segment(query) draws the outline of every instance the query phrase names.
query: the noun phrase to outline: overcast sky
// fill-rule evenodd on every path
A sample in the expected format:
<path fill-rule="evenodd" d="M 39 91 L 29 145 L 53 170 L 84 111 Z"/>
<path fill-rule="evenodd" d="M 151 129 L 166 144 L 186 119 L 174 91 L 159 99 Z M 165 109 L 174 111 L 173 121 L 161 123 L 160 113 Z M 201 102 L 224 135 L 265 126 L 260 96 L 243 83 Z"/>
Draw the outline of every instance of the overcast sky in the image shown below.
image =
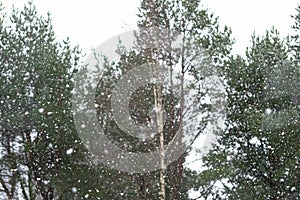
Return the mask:
<path fill-rule="evenodd" d="M 136 28 L 135 23 L 137 19 L 136 15 L 140 0 L 87 0 L 83 1 L 59 0 L 33 0 L 38 10 L 42 14 L 46 14 L 48 10 L 52 16 L 55 31 L 60 40 L 69 36 L 72 42 L 81 46 L 86 52 L 92 47 L 96 47 L 106 40 L 115 35 Z M 236 43 L 234 46 L 234 53 L 243 53 L 245 48 L 249 43 L 250 38 L 254 31 L 259 34 L 263 34 L 274 25 L 281 32 L 283 36 L 291 33 L 291 26 L 293 22 L 290 15 L 296 13 L 295 9 L 300 0 L 224 0 L 203 0 L 202 3 L 205 8 L 210 8 L 215 15 L 220 17 L 220 21 L 222 25 L 226 24 L 232 28 L 233 33 Z M 13 3 L 18 7 L 22 6 L 28 0 L 1 0 L 8 9 Z"/>

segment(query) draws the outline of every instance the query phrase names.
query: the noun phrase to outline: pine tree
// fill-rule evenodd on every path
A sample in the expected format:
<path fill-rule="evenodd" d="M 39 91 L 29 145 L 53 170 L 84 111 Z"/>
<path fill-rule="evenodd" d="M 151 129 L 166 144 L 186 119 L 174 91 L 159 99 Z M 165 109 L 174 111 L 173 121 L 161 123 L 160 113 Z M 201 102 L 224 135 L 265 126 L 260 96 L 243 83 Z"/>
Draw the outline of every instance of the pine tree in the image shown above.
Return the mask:
<path fill-rule="evenodd" d="M 295 143 L 299 138 L 297 125 L 299 117 L 298 112 L 299 66 L 291 61 L 290 55 L 289 40 L 281 40 L 278 31 L 271 29 L 264 37 L 252 36 L 252 45 L 247 50 L 245 59 L 238 56 L 227 63 L 225 70 L 227 85 L 227 94 L 228 100 L 226 122 L 226 128 L 219 138 L 217 143 L 204 160 L 207 169 L 199 176 L 201 196 L 205 198 L 212 195 L 216 199 L 232 198 L 243 199 L 295 199 L 299 197 L 297 190 L 299 175 L 297 171 L 299 164 L 299 148 Z"/>
<path fill-rule="evenodd" d="M 8 19 L 5 14 L 1 15 L 0 41 L 1 91 L 0 99 L 1 109 L 1 120 L 0 124 L 1 130 L 1 172 L 0 176 L 1 184 L 1 196 L 6 196 L 7 199 L 35 199 L 39 198 L 50 199 L 66 198 L 67 193 L 72 195 L 71 180 L 79 181 L 76 176 L 66 178 L 69 169 L 83 167 L 75 163 L 85 161 L 85 150 L 80 143 L 72 120 L 70 99 L 71 95 L 73 70 L 77 68 L 79 63 L 80 52 L 77 47 L 73 48 L 66 39 L 61 45 L 56 40 L 49 15 L 46 19 L 38 15 L 34 5 L 30 3 L 21 10 L 13 9 L 7 24 Z M 67 153 L 71 148 L 72 154 Z"/>
<path fill-rule="evenodd" d="M 158 1 L 146 0 L 141 3 L 139 10 L 139 17 L 138 26 L 141 31 L 136 34 L 136 45 L 131 49 L 125 50 L 121 45 L 118 50 L 120 56 L 120 60 L 112 63 L 106 60 L 105 63 L 99 63 L 99 65 L 104 65 L 97 95 L 97 103 L 99 120 L 100 124 L 106 126 L 106 135 L 117 142 L 119 147 L 131 151 L 148 152 L 154 150 L 159 146 L 161 140 L 163 140 L 164 145 L 168 144 L 180 129 L 180 121 L 183 117 L 183 107 L 185 92 L 181 87 L 179 95 L 182 98 L 177 98 L 172 87 L 175 87 L 175 83 L 170 83 L 169 87 L 150 84 L 136 91 L 132 95 L 132 99 L 129 105 L 131 115 L 138 123 L 147 124 L 151 119 L 148 113 L 152 106 L 160 101 L 164 101 L 164 107 L 167 117 L 162 134 L 157 134 L 164 137 L 156 136 L 152 139 L 142 141 L 123 132 L 117 125 L 112 115 L 110 102 L 111 92 L 115 83 L 120 79 L 120 77 L 135 67 L 145 64 L 149 64 L 149 70 L 151 70 L 151 64 L 163 63 L 171 77 L 180 76 L 179 87 L 186 85 L 183 81 L 187 75 L 193 76 L 195 82 L 190 84 L 190 88 L 195 90 L 200 100 L 206 93 L 202 91 L 204 75 L 201 67 L 204 65 L 213 67 L 222 66 L 226 56 L 229 54 L 231 45 L 230 35 L 230 31 L 226 26 L 224 31 L 220 30 L 217 19 L 206 10 L 202 10 L 198 1 Z M 184 169 L 183 165 L 187 152 L 165 169 L 163 169 L 153 172 L 138 174 L 128 174 L 137 185 L 135 191 L 140 199 L 186 199 L 189 184 L 193 173 L 188 170 Z M 207 124 L 206 119 L 199 123 L 191 119 L 188 122 L 199 129 L 197 133 L 189 133 L 194 135 L 193 140 L 201 133 Z M 209 111 L 209 106 L 198 102 L 194 104 L 203 109 L 198 113 L 194 113 L 194 117 Z M 173 48 L 176 37 L 175 32 L 183 36 L 182 38 L 177 37 L 183 45 L 183 48 Z M 204 59 L 200 49 L 204 49 L 210 59 Z M 188 52 L 194 50 L 190 46 L 196 47 L 198 52 Z M 179 65 L 180 73 L 176 74 L 175 70 Z M 157 96 L 161 95 L 162 99 Z"/>

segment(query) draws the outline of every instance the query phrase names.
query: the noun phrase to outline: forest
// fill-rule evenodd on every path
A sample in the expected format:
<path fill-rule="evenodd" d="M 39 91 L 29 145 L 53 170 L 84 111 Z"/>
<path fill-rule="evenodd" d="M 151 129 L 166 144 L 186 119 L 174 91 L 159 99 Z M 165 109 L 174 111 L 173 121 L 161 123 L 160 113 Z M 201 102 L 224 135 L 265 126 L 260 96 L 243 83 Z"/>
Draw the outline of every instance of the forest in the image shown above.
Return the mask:
<path fill-rule="evenodd" d="M 297 14 L 293 16 L 292 33 L 283 37 L 275 26 L 262 35 L 252 34 L 251 43 L 241 55 L 232 53 L 234 38 L 230 26 L 221 26 L 218 18 L 198 0 L 142 0 L 138 8 L 137 30 L 121 34 L 94 49 L 86 60 L 80 45 L 76 46 L 68 39 L 59 41 L 53 27 L 51 15 L 41 16 L 31 0 L 21 9 L 11 9 L 8 13 L 0 2 L 0 200 L 69 200 L 73 199 L 156 200 L 252 199 L 263 200 L 300 200 L 300 147 L 298 142 L 300 138 L 300 87 L 300 5 L 295 8 Z M 193 160 L 201 160 L 197 171 L 188 167 L 187 157 L 193 155 Z M 199 141 L 209 145 L 205 150 Z M 196 197 L 191 197 L 190 192 L 197 193 Z"/>

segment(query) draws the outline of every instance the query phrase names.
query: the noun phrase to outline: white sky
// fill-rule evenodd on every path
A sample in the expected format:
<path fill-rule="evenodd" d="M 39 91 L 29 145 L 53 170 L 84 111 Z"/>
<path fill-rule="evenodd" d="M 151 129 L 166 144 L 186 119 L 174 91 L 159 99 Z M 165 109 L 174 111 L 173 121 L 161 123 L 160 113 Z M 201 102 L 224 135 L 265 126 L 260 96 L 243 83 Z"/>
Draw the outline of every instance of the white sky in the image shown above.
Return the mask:
<path fill-rule="evenodd" d="M 236 43 L 234 46 L 234 53 L 243 53 L 251 38 L 251 36 L 254 32 L 260 35 L 262 35 L 273 26 L 280 31 L 281 35 L 284 36 L 291 34 L 292 30 L 291 27 L 294 23 L 294 21 L 291 17 L 291 15 L 295 15 L 297 13 L 295 9 L 300 2 L 299 0 L 204 0 L 205 4 L 209 8 L 219 17 L 221 24 L 226 24 L 232 28 L 233 36 L 235 37 Z"/>
<path fill-rule="evenodd" d="M 81 46 L 86 52 L 92 47 L 96 47 L 106 40 L 115 35 L 135 28 L 135 23 L 137 19 L 136 15 L 140 0 L 87 0 L 83 1 L 59 0 L 33 0 L 39 12 L 46 15 L 47 10 L 51 12 L 55 31 L 60 40 L 69 36 L 72 42 Z M 263 34 L 274 25 L 281 32 L 283 36 L 291 33 L 291 26 L 293 22 L 290 15 L 296 13 L 295 9 L 299 0 L 215 0 L 203 0 L 204 7 L 209 8 L 219 17 L 222 25 L 226 24 L 231 27 L 236 41 L 234 48 L 234 53 L 243 53 L 245 48 L 249 43 L 250 38 L 254 31 L 259 34 Z M 26 0 L 0 0 L 8 9 L 14 4 L 19 7 L 28 1 Z"/>

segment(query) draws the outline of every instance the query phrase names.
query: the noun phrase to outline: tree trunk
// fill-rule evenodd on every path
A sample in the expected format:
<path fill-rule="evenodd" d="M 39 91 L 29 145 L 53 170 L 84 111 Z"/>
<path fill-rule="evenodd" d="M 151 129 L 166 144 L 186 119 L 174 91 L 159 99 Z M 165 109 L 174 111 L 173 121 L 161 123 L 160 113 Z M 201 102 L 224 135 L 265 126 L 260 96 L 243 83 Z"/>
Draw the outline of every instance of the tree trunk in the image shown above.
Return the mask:
<path fill-rule="evenodd" d="M 157 123 L 157 127 L 159 135 L 160 157 L 160 192 L 159 196 L 160 200 L 164 200 L 166 199 L 165 184 L 165 160 L 164 162 L 165 156 L 164 141 L 163 122 L 163 112 L 162 101 L 162 97 L 161 92 L 162 94 L 162 88 L 161 83 L 158 83 L 158 84 L 154 86 L 154 98 L 156 111 Z"/>

